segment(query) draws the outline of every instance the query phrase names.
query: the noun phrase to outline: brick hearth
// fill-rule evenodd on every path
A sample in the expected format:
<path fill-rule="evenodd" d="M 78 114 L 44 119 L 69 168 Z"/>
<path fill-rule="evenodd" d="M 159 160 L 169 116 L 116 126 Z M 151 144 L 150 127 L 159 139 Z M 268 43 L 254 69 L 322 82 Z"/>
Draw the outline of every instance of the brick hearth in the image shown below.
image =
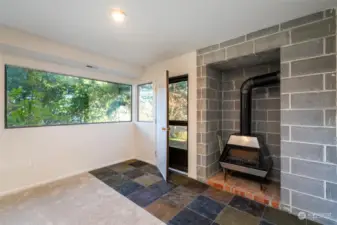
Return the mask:
<path fill-rule="evenodd" d="M 280 192 L 279 183 L 271 182 L 266 184 L 267 188 L 265 192 L 260 191 L 260 183 L 255 181 L 228 175 L 225 183 L 224 175 L 221 171 L 219 173 L 209 179 L 208 179 L 207 183 L 214 188 L 222 190 L 244 197 L 278 209 L 280 205 Z"/>

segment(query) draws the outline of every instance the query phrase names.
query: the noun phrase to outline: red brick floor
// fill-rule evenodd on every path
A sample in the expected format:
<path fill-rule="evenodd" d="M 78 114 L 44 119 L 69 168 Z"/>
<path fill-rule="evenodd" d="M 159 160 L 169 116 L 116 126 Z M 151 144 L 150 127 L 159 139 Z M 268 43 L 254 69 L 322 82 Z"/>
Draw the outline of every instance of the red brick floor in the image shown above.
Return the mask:
<path fill-rule="evenodd" d="M 261 203 L 278 209 L 280 200 L 280 187 L 279 183 L 271 182 L 268 184 L 266 184 L 266 189 L 263 193 L 260 189 L 260 184 L 256 181 L 245 179 L 240 177 L 227 175 L 226 181 L 224 181 L 224 174 L 221 172 L 216 175 L 212 177 L 207 181 L 209 185 L 215 188 L 248 198 Z"/>

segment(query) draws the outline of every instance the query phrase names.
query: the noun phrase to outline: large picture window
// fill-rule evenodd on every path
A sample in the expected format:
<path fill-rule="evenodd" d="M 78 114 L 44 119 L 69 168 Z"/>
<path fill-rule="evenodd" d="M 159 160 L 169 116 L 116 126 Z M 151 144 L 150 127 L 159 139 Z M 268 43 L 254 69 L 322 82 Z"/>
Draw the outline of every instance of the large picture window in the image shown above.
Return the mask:
<path fill-rule="evenodd" d="M 143 122 L 149 122 L 153 121 L 153 88 L 152 83 L 150 83 L 146 84 L 138 85 L 138 121 Z"/>
<path fill-rule="evenodd" d="M 122 122 L 131 121 L 132 87 L 131 85 L 108 82 L 66 75 L 19 67 L 10 65 L 5 65 L 6 89 L 6 128 L 24 127 L 45 126 L 79 124 L 101 123 L 114 122 Z"/>

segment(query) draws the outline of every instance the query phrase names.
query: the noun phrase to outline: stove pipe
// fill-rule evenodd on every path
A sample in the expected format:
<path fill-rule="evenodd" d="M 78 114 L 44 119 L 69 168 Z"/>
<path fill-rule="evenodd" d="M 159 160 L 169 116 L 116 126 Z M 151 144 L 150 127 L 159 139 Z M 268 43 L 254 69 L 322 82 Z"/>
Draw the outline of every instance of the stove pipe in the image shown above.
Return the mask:
<path fill-rule="evenodd" d="M 244 81 L 240 89 L 240 105 L 241 103 L 240 110 L 240 134 L 244 136 L 250 136 L 251 134 L 251 107 L 252 99 L 251 97 L 253 88 L 272 84 L 276 84 L 280 82 L 280 72 L 278 71 L 279 72 L 275 72 L 262 75 L 253 77 L 248 79 Z"/>

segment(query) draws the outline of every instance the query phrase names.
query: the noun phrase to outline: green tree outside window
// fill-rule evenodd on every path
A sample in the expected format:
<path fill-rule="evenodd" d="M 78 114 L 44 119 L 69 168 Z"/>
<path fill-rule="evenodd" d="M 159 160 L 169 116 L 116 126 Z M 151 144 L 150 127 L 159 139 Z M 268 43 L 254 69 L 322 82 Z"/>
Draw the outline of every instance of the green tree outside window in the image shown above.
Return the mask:
<path fill-rule="evenodd" d="M 38 126 L 63 125 L 112 122 L 131 121 L 131 109 L 132 89 L 131 85 L 114 83 L 84 78 L 65 75 L 14 66 L 6 65 L 5 71 L 6 73 L 6 124 L 7 128 Z"/>

